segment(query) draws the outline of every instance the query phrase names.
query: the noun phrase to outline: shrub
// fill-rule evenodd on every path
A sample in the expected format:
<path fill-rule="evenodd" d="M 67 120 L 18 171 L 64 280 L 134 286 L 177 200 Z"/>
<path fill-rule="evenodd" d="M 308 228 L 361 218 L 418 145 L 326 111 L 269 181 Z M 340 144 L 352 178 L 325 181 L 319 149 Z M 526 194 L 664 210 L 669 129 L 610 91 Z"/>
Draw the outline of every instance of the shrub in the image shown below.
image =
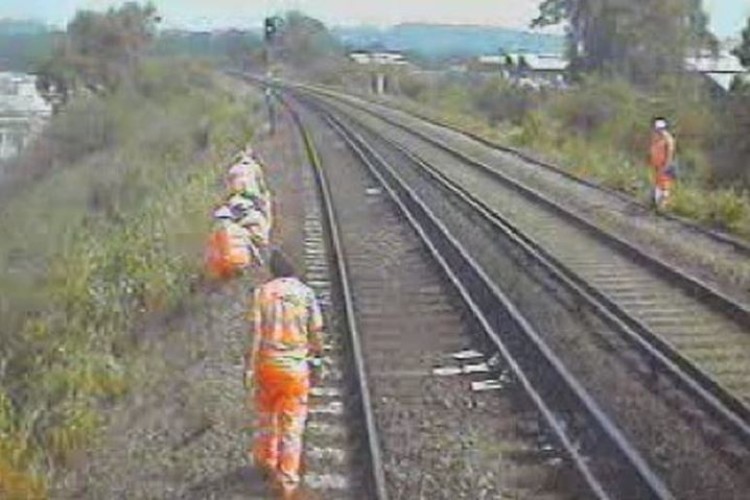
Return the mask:
<path fill-rule="evenodd" d="M 26 490 L 28 499 L 42 496 L 46 467 L 64 465 L 75 451 L 87 446 L 100 424 L 96 403 L 126 393 L 133 324 L 142 314 L 166 312 L 181 302 L 197 275 L 203 238 L 210 220 L 206 216 L 215 200 L 215 182 L 224 162 L 248 137 L 251 130 L 249 101 L 237 101 L 214 83 L 208 88 L 204 80 L 213 78 L 199 68 L 174 66 L 154 69 L 148 79 L 170 79 L 171 74 L 187 73 L 164 100 L 141 94 L 136 87 L 124 89 L 109 98 L 76 104 L 110 117 L 115 140 L 75 160 L 65 162 L 3 203 L 0 213 L 0 359 L 0 494 Z M 66 113 L 55 118 L 51 127 L 76 126 Z M 74 138 L 79 131 L 65 131 Z"/>
<path fill-rule="evenodd" d="M 531 89 L 512 86 L 505 79 L 493 78 L 486 82 L 473 97 L 475 110 L 485 116 L 492 126 L 502 121 L 506 121 L 516 125 L 520 124 L 529 113 L 539 105 L 541 94 Z"/>

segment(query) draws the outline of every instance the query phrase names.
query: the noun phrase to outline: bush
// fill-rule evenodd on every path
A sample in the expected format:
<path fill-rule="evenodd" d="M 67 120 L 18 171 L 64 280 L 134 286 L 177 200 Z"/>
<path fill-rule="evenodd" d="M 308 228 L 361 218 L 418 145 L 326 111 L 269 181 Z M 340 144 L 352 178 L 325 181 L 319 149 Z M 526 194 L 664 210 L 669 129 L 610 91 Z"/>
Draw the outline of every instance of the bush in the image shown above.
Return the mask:
<path fill-rule="evenodd" d="M 65 465 L 73 453 L 89 444 L 101 421 L 96 409 L 99 400 L 117 397 L 127 391 L 129 353 L 134 339 L 130 329 L 142 314 L 167 312 L 183 299 L 197 275 L 204 236 L 210 221 L 206 215 L 215 200 L 215 183 L 225 161 L 250 136 L 250 102 L 237 100 L 213 83 L 211 75 L 199 69 L 179 65 L 152 69 L 147 81 L 175 84 L 168 98 L 155 100 L 151 91 L 141 95 L 137 87 L 124 89 L 107 99 L 75 104 L 93 114 L 97 110 L 111 119 L 114 140 L 73 161 L 63 162 L 37 182 L 5 201 L 0 212 L 0 367 L 0 496 L 39 498 L 47 466 Z M 72 111 L 56 117 L 50 127 L 74 126 Z M 68 137 L 78 137 L 79 130 L 67 130 Z M 173 74 L 181 75 L 177 84 L 171 79 Z"/>
<path fill-rule="evenodd" d="M 531 89 L 512 86 L 505 79 L 493 78 L 484 84 L 473 97 L 475 110 L 485 116 L 491 125 L 495 125 L 503 120 L 515 125 L 520 124 L 529 113 L 538 106 L 540 99 L 540 93 Z"/>
<path fill-rule="evenodd" d="M 723 189 L 709 192 L 689 186 L 679 186 L 676 191 L 672 206 L 675 213 L 698 220 L 718 228 L 731 231 L 744 236 L 750 236 L 750 195 L 730 189 Z"/>
<path fill-rule="evenodd" d="M 408 98 L 417 101 L 422 100 L 428 89 L 428 83 L 422 78 L 409 72 L 403 72 L 398 75 L 399 88 L 402 94 Z"/>

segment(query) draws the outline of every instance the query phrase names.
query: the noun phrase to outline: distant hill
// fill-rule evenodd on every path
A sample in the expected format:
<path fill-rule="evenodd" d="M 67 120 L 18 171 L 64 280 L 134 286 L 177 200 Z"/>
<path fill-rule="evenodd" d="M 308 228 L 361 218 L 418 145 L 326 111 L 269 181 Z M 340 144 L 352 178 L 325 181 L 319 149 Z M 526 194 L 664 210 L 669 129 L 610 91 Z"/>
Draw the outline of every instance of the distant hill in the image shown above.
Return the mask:
<path fill-rule="evenodd" d="M 37 64 L 50 55 L 53 45 L 53 32 L 44 24 L 32 21 L 0 19 L 0 71 L 18 71 L 22 72 L 33 71 Z"/>
<path fill-rule="evenodd" d="M 30 20 L 0 19 L 0 35 L 35 35 L 44 33 L 50 30 L 45 24 L 36 21 Z"/>
<path fill-rule="evenodd" d="M 383 30 L 373 27 L 345 27 L 333 28 L 333 33 L 349 48 L 355 50 L 371 49 L 392 50 L 418 53 L 423 56 L 433 58 L 441 58 L 453 56 L 474 56 L 482 54 L 494 54 L 499 52 L 560 53 L 564 50 L 564 37 L 558 35 L 542 34 L 499 27 L 464 25 L 447 25 L 410 23 L 397 25 Z"/>

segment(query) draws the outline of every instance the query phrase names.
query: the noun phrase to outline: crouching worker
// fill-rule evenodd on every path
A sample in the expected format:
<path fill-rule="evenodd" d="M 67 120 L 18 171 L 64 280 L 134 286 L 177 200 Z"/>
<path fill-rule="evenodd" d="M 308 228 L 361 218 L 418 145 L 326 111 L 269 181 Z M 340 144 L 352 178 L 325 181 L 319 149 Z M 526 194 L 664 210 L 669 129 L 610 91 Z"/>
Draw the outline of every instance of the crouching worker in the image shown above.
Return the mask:
<path fill-rule="evenodd" d="M 270 241 L 270 233 L 271 229 L 266 216 L 259 208 L 255 199 L 249 198 L 243 196 L 235 195 L 229 199 L 229 203 L 235 216 L 237 223 L 249 232 L 251 243 L 250 250 L 254 258 L 259 265 L 264 264 L 267 258 L 268 249 Z"/>
<path fill-rule="evenodd" d="M 292 265 L 279 251 L 272 251 L 269 264 L 272 280 L 255 290 L 251 316 L 254 332 L 252 347 L 245 357 L 245 385 L 254 389 L 254 407 L 256 419 L 251 454 L 254 463 L 270 481 L 283 499 L 295 498 L 300 484 L 300 464 L 302 449 L 302 440 L 308 409 L 308 395 L 312 377 L 315 384 L 322 374 L 322 315 L 313 291 L 298 279 Z"/>
<path fill-rule="evenodd" d="M 209 278 L 215 280 L 227 280 L 240 275 L 252 263 L 250 248 L 252 244 L 250 236 L 247 230 L 235 222 L 232 210 L 224 204 L 213 213 L 215 224 L 208 241 L 205 257 L 205 263 L 206 273 Z"/>
<path fill-rule="evenodd" d="M 226 179 L 227 189 L 230 194 L 234 194 L 258 196 L 265 196 L 268 191 L 261 165 L 251 156 L 243 154 L 235 164 L 228 170 Z"/>

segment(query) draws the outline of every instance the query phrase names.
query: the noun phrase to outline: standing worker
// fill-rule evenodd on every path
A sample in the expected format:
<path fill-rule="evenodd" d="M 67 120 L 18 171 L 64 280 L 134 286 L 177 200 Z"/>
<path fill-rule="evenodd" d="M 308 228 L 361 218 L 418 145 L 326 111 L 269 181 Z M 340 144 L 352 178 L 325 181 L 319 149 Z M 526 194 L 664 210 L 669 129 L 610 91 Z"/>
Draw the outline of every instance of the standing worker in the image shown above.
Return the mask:
<path fill-rule="evenodd" d="M 665 208 L 668 204 L 676 174 L 675 153 L 676 155 L 676 142 L 669 130 L 669 125 L 666 119 L 662 117 L 656 117 L 653 122 L 653 129 L 651 137 L 651 141 L 649 157 L 649 163 L 652 171 L 653 181 L 653 201 L 657 210 Z"/>
<path fill-rule="evenodd" d="M 251 350 L 245 355 L 245 382 L 247 387 L 252 383 L 254 391 L 254 408 L 257 420 L 253 439 L 252 456 L 255 465 L 268 477 L 283 499 L 294 498 L 300 486 L 300 465 L 302 450 L 302 440 L 308 409 L 308 396 L 312 374 L 314 384 L 321 378 L 323 345 L 323 325 L 321 312 L 313 291 L 296 277 L 295 269 L 283 254 L 276 250 L 271 255 L 269 264 L 272 280 L 255 290 L 252 312 L 254 336 Z"/>

